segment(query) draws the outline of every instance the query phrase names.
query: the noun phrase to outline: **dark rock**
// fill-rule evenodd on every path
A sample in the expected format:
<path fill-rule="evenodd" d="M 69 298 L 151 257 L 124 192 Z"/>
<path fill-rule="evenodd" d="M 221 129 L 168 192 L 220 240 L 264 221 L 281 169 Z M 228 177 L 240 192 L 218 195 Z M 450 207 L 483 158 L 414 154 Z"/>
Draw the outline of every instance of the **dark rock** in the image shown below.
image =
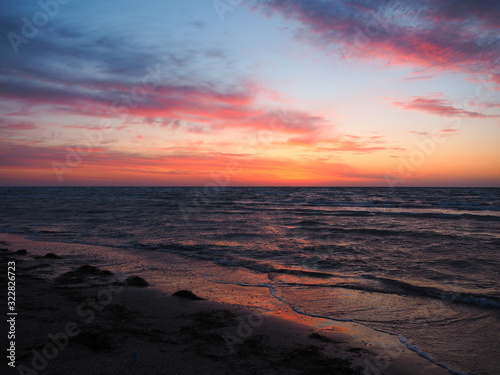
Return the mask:
<path fill-rule="evenodd" d="M 67 272 L 61 275 L 56 278 L 56 282 L 61 283 L 74 284 L 83 283 L 86 277 L 91 276 L 106 277 L 114 274 L 110 271 L 106 270 L 101 270 L 94 266 L 89 265 L 85 265 L 80 267 L 76 270 Z"/>
<path fill-rule="evenodd" d="M 173 293 L 173 296 L 177 296 L 192 300 L 204 300 L 204 298 L 202 298 L 196 295 L 192 292 L 188 290 L 180 290 Z"/>
<path fill-rule="evenodd" d="M 348 351 L 351 352 L 356 353 L 360 353 L 361 351 L 365 351 L 364 350 L 363 348 L 349 348 Z"/>
<path fill-rule="evenodd" d="M 85 265 L 78 268 L 78 269 L 74 271 L 70 271 L 70 272 L 74 272 L 76 274 L 97 275 L 101 275 L 102 271 L 98 268 L 94 266 L 89 265 Z"/>
<path fill-rule="evenodd" d="M 146 287 L 150 284 L 147 281 L 142 278 L 138 276 L 131 276 L 126 279 L 126 285 L 131 286 L 142 287 Z"/>
<path fill-rule="evenodd" d="M 22 255 L 26 255 L 27 253 L 28 252 L 24 249 L 19 249 L 21 250 L 17 250 L 15 253 L 15 254 Z"/>

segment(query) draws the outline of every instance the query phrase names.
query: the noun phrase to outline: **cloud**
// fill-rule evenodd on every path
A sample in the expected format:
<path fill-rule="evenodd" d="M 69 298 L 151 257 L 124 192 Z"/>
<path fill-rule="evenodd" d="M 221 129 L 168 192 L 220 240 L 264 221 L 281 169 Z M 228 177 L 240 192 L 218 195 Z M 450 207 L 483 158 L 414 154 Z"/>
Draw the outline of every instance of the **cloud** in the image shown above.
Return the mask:
<path fill-rule="evenodd" d="M 396 100 L 392 99 L 392 105 L 399 107 L 401 107 L 406 110 L 412 110 L 421 111 L 436 115 L 450 117 L 488 118 L 500 117 L 497 115 L 490 115 L 478 112 L 466 110 L 454 107 L 452 103 L 448 100 L 443 98 L 441 94 L 432 94 L 427 97 L 417 96 L 404 100 Z"/>
<path fill-rule="evenodd" d="M 37 128 L 37 126 L 32 122 L 26 121 L 28 122 L 18 122 L 3 120 L 0 119 L 0 132 L 3 131 L 20 131 L 33 130 Z"/>
<path fill-rule="evenodd" d="M 410 133 L 415 134 L 421 136 L 427 136 L 431 134 L 429 132 L 415 131 L 410 131 Z"/>
<path fill-rule="evenodd" d="M 482 102 L 480 103 L 481 107 L 488 108 L 500 108 L 500 102 Z"/>
<path fill-rule="evenodd" d="M 317 151 L 338 152 L 350 152 L 358 154 L 369 153 L 379 151 L 383 151 L 388 149 L 387 147 L 373 146 L 369 146 L 361 145 L 355 142 L 339 142 L 333 147 L 319 147 Z"/>
<path fill-rule="evenodd" d="M 461 134 L 457 128 L 450 127 L 446 127 L 444 128 L 438 129 L 436 132 L 440 138 L 446 137 L 450 137 Z"/>
<path fill-rule="evenodd" d="M 321 128 L 328 125 L 324 118 L 291 109 L 284 112 L 256 106 L 255 101 L 259 87 L 250 83 L 243 82 L 237 87 L 221 87 L 203 84 L 196 85 L 170 83 L 162 67 L 158 64 L 154 69 L 153 75 L 145 69 L 145 77 L 153 77 L 158 79 L 155 85 L 148 86 L 111 80 L 94 81 L 83 83 L 68 84 L 47 78 L 29 79 L 1 77 L 0 98 L 23 107 L 29 107 L 32 112 L 43 111 L 58 115 L 81 115 L 93 118 L 97 117 L 123 120 L 128 125 L 140 122 L 163 124 L 177 128 L 182 120 L 184 127 L 192 132 L 201 133 L 211 130 L 215 131 L 231 128 L 241 128 L 257 130 L 271 130 L 284 133 L 299 134 L 316 132 Z M 20 112 L 7 115 L 24 115 Z"/>
<path fill-rule="evenodd" d="M 64 163 L 68 155 L 68 147 L 46 147 L 24 144 L 17 144 L 0 140 L 0 166 L 5 184 L 14 184 L 20 182 L 24 184 L 87 184 L 91 183 L 104 184 L 133 184 L 144 185 L 145 181 L 151 185 L 203 185 L 209 182 L 213 183 L 219 178 L 224 181 L 228 175 L 227 170 L 238 171 L 230 175 L 230 185 L 292 185 L 320 185 L 336 183 L 378 183 L 383 182 L 382 174 L 360 170 L 349 165 L 322 159 L 300 159 L 251 157 L 246 155 L 214 151 L 210 153 L 184 153 L 180 150 L 172 149 L 169 154 L 156 156 L 124 151 L 113 151 L 104 148 L 94 149 L 79 158 L 71 156 L 72 167 Z M 64 178 L 61 182 L 57 179 L 56 172 Z M 34 171 L 37 177 L 31 177 Z"/>
<path fill-rule="evenodd" d="M 436 137 L 439 139 L 446 138 L 444 137 L 449 138 L 456 135 L 463 134 L 461 133 L 460 133 L 458 128 L 451 126 L 447 126 L 447 127 L 436 129 L 432 132 L 418 131 L 409 131 L 409 133 L 414 134 L 418 136 L 431 137 L 429 138 Z M 395 157 L 397 156 L 393 156 L 391 157 Z"/>
<path fill-rule="evenodd" d="M 378 0 L 356 2 L 309 0 L 264 0 L 256 2 L 255 7 L 267 13 L 278 12 L 287 18 L 299 21 L 304 27 L 300 38 L 308 40 L 326 50 L 336 50 L 342 58 L 381 59 L 390 64 L 400 64 L 442 70 L 461 71 L 472 74 L 487 74 L 491 81 L 500 82 L 498 67 L 500 63 L 500 39 L 498 33 L 500 14 L 500 3 L 494 0 L 476 1 L 444 0 L 440 1 L 426 0 L 413 1 L 409 0 L 392 1 Z"/>
<path fill-rule="evenodd" d="M 404 78 L 403 80 L 406 81 L 425 80 L 431 79 L 435 77 L 435 75 L 415 75 L 413 76 Z"/>
<path fill-rule="evenodd" d="M 314 134 L 289 138 L 285 144 L 295 146 L 304 146 L 310 148 L 315 151 L 331 153 L 332 152 L 345 152 L 357 154 L 365 154 L 388 150 L 403 150 L 402 148 L 396 147 L 389 147 L 385 145 L 386 142 L 382 140 L 383 136 L 376 136 L 364 137 L 346 134 L 335 138 L 323 138 Z"/>
<path fill-rule="evenodd" d="M 178 127 L 182 121 L 187 132 L 200 133 L 236 128 L 267 130 L 274 125 L 275 131 L 294 134 L 313 132 L 327 123 L 324 119 L 304 112 L 289 110 L 286 115 L 287 119 L 280 117 L 278 111 L 256 105 L 256 97 L 262 93 L 271 94 L 266 89 L 244 77 L 228 75 L 226 70 L 222 78 L 199 68 L 206 66 L 207 59 L 217 58 L 218 64 L 223 68 L 229 59 L 221 48 L 208 45 L 197 50 L 168 40 L 156 49 L 135 43 L 133 38 L 127 38 L 69 23 L 60 23 L 61 19 L 56 18 L 18 54 L 14 53 L 6 38 L 0 40 L 0 99 L 10 107 L 29 108 L 29 115 L 25 109 L 4 111 L 4 116 L 46 115 L 55 116 L 81 116 L 94 118 L 106 118 L 124 122 L 129 126 L 137 126 L 142 120 L 151 123 L 166 123 L 172 127 Z M 0 17 L 0 30 L 6 34 L 19 28 L 19 24 L 11 21 L 17 17 L 12 15 Z"/>
<path fill-rule="evenodd" d="M 278 95 L 240 73 L 228 74 L 232 62 L 225 49 L 218 44 L 209 44 L 183 43 L 177 38 L 151 38 L 145 43 L 136 35 L 128 35 L 127 31 L 115 32 L 96 27 L 95 21 L 86 23 L 55 16 L 28 44 L 21 45 L 19 53 L 15 54 L 7 38 L 0 39 L 0 99 L 6 106 L 0 109 L 0 121 L 10 116 L 20 123 L 28 120 L 40 128 L 58 126 L 67 130 L 64 136 L 81 127 L 88 129 L 107 128 L 131 130 L 149 124 L 170 129 L 186 136 L 217 135 L 237 129 L 244 133 L 267 131 L 277 135 L 272 142 L 294 137 L 318 138 L 335 128 L 324 117 L 292 109 L 278 111 L 270 105 L 260 105 L 258 99 L 264 97 L 279 102 Z M 24 8 L 9 0 L 9 5 L 1 5 L 7 11 L 0 13 L 0 33 L 20 32 L 22 17 L 34 13 L 36 6 Z M 194 29 L 207 26 L 194 21 Z M 218 69 L 205 69 L 214 65 L 214 58 Z M 16 129 L 30 131 L 27 126 Z"/>

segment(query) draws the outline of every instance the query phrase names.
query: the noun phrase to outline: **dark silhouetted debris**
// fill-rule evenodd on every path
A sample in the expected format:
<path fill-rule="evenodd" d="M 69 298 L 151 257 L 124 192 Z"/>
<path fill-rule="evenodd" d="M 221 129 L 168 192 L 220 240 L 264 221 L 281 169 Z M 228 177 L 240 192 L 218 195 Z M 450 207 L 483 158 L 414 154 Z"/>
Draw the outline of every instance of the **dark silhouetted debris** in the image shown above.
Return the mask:
<path fill-rule="evenodd" d="M 149 284 L 147 281 L 142 278 L 138 276 L 131 276 L 126 279 L 126 285 L 129 286 L 143 287 L 147 287 Z"/>
<path fill-rule="evenodd" d="M 76 284 L 81 283 L 85 281 L 87 277 L 92 276 L 104 277 L 113 275 L 112 271 L 105 270 L 101 270 L 94 266 L 89 265 L 85 265 L 80 267 L 76 270 L 67 272 L 61 275 L 56 278 L 56 282 L 61 283 L 72 284 Z"/>
<path fill-rule="evenodd" d="M 188 290 L 180 290 L 173 293 L 173 296 L 177 296 L 192 300 L 204 300 L 204 299 L 196 295 L 192 292 Z"/>

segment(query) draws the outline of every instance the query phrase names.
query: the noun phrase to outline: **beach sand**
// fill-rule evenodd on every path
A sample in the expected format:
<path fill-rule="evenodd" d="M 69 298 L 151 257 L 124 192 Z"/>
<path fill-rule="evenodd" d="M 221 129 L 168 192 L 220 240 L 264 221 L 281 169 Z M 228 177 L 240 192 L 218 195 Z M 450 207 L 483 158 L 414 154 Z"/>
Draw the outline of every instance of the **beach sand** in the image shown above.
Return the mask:
<path fill-rule="evenodd" d="M 409 350 L 394 336 L 371 332 L 366 328 L 298 314 L 279 301 L 265 303 L 263 292 L 221 285 L 215 287 L 184 271 L 168 275 L 151 271 L 134 275 L 133 267 L 127 269 L 98 256 L 104 250 L 95 246 L 31 241 L 15 235 L 10 235 L 0 243 L 2 282 L 6 287 L 8 262 L 15 262 L 15 365 L 13 369 L 3 359 L 1 373 L 13 374 L 410 374 L 440 375 L 449 373 Z M 195 300 L 171 294 L 180 289 L 190 290 L 204 300 Z M 1 325 L 5 352 L 9 353 L 10 340 L 6 340 L 9 326 Z M 147 287 L 135 286 L 131 276 L 139 276 L 151 284 Z M 118 250 L 108 249 L 108 256 Z"/>

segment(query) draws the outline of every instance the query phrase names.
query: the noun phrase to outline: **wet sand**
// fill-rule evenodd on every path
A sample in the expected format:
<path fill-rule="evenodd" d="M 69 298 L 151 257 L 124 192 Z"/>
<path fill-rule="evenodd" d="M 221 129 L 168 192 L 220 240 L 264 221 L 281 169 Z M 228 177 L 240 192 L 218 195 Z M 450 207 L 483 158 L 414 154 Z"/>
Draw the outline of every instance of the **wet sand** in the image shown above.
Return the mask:
<path fill-rule="evenodd" d="M 276 303 L 273 308 L 251 308 L 242 304 L 242 294 L 253 292 L 243 289 L 224 287 L 209 293 L 206 285 L 180 273 L 160 276 L 146 273 L 135 275 L 132 269 L 125 272 L 92 254 L 93 246 L 30 241 L 10 234 L 0 244 L 1 271 L 6 277 L 8 261 L 16 264 L 15 369 L 3 360 L 1 373 L 24 374 L 420 374 L 437 375 L 449 373 L 410 351 L 395 338 L 380 334 L 373 334 L 370 340 L 361 339 L 342 324 L 304 316 Z M 194 299 L 188 294 L 172 296 L 177 290 L 189 290 L 202 299 Z M 5 350 L 10 348 L 6 338 L 9 327 L 3 325 L 2 333 Z M 249 299 L 259 299 L 259 294 L 253 294 Z M 7 279 L 3 276 L 2 282 L 6 287 Z M 140 280 L 150 283 L 146 287 Z"/>

